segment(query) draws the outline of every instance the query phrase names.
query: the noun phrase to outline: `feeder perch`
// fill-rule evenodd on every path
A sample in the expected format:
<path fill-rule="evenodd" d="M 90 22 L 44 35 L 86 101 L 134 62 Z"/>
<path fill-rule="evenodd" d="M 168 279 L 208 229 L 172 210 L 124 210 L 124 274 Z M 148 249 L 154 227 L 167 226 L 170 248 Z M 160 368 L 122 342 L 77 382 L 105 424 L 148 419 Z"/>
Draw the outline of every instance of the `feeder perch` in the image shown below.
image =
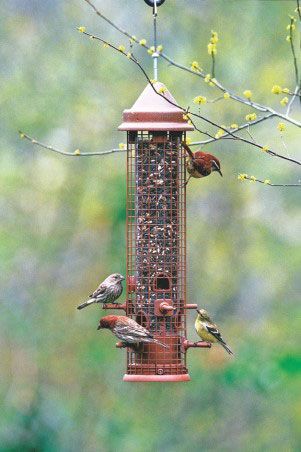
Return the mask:
<path fill-rule="evenodd" d="M 202 341 L 192 342 L 194 341 L 189 341 L 186 339 L 184 339 L 182 343 L 182 345 L 184 352 L 190 348 L 211 348 L 212 344 L 208 342 Z"/>
<path fill-rule="evenodd" d="M 159 300 L 155 300 L 154 305 L 154 314 L 157 316 L 171 316 L 174 312 L 177 309 L 172 306 L 172 300 L 167 300 L 166 298 L 163 302 L 162 299 L 157 299 Z"/>

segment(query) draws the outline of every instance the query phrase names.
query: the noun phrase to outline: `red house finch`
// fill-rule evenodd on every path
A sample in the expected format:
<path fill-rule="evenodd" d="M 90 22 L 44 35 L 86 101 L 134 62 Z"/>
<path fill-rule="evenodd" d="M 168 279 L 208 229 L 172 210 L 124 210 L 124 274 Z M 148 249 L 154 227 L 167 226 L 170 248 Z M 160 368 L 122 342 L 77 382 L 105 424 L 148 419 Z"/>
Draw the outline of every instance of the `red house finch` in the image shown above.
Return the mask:
<path fill-rule="evenodd" d="M 196 151 L 194 154 L 190 149 L 185 143 L 181 143 L 188 154 L 187 170 L 190 176 L 186 182 L 186 185 L 191 177 L 200 178 L 205 177 L 211 174 L 211 172 L 216 171 L 222 176 L 222 173 L 220 167 L 220 163 L 218 159 L 214 156 L 210 154 L 200 151 Z"/>
<path fill-rule="evenodd" d="M 226 343 L 223 339 L 218 329 L 217 325 L 213 323 L 205 309 L 196 310 L 198 314 L 195 323 L 195 328 L 197 333 L 202 340 L 213 343 L 220 343 L 229 354 L 233 355 L 233 353 Z"/>
<path fill-rule="evenodd" d="M 94 303 L 112 303 L 119 298 L 122 293 L 123 289 L 121 282 L 125 279 L 121 274 L 115 273 L 107 277 L 89 297 L 91 297 L 87 301 L 79 305 L 76 309 L 82 309 Z"/>
<path fill-rule="evenodd" d="M 165 348 L 169 348 L 167 345 L 162 343 L 153 337 L 153 335 L 145 328 L 137 323 L 136 321 L 125 316 L 108 315 L 100 319 L 98 329 L 108 329 L 121 341 L 125 344 L 132 344 L 136 345 L 142 343 L 155 343 Z"/>

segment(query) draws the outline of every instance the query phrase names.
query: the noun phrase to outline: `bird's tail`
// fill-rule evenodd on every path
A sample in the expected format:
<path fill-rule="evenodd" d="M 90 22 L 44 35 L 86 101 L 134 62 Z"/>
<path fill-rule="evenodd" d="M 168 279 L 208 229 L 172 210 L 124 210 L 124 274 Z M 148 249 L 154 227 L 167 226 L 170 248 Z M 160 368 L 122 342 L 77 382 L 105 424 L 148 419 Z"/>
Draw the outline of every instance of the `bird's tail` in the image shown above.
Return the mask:
<path fill-rule="evenodd" d="M 161 342 L 156 339 L 152 340 L 157 344 L 165 348 L 169 349 L 169 346 Z"/>
<path fill-rule="evenodd" d="M 223 347 L 229 354 L 234 356 L 234 354 L 231 349 L 227 346 L 227 344 L 221 342 L 221 344 Z"/>
<path fill-rule="evenodd" d="M 182 146 L 183 146 L 185 150 L 188 154 L 191 159 L 194 159 L 194 155 L 190 148 L 189 147 L 185 142 L 182 142 Z"/>
<path fill-rule="evenodd" d="M 76 308 L 79 310 L 80 310 L 86 307 L 95 302 L 95 298 L 90 298 L 90 299 L 81 304 Z"/>

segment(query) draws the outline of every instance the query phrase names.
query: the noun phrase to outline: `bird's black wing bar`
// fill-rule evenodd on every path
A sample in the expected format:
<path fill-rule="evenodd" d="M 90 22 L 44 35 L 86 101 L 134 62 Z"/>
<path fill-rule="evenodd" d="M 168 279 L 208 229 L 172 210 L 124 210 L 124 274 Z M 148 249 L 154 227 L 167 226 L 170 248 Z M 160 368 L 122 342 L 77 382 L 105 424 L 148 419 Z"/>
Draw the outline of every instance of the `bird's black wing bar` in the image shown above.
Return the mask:
<path fill-rule="evenodd" d="M 226 344 L 221 335 L 218 329 L 213 327 L 211 327 L 207 325 L 206 324 L 207 331 L 213 335 L 218 341 L 224 344 Z"/>

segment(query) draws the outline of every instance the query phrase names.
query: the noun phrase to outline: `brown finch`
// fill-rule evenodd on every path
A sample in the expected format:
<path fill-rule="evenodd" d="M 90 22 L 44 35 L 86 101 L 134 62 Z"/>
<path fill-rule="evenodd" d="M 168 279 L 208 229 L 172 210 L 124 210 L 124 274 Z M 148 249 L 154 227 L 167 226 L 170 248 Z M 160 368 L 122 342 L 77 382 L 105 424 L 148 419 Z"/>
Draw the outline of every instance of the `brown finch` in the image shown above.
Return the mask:
<path fill-rule="evenodd" d="M 222 173 L 220 167 L 220 161 L 214 156 L 208 153 L 201 151 L 196 151 L 194 154 L 189 147 L 183 142 L 182 144 L 188 155 L 187 170 L 189 174 L 189 178 L 186 182 L 186 185 L 191 177 L 200 178 L 208 176 L 212 172 L 217 171 L 222 177 Z"/>
<path fill-rule="evenodd" d="M 101 303 L 105 304 L 108 303 L 112 303 L 119 298 L 122 293 L 123 289 L 121 282 L 125 279 L 122 275 L 118 273 L 114 273 L 107 277 L 89 297 L 91 297 L 88 300 L 78 306 L 77 309 L 82 309 L 94 303 Z"/>
<path fill-rule="evenodd" d="M 162 343 L 153 337 L 153 335 L 145 328 L 137 323 L 136 321 L 125 316 L 108 315 L 100 319 L 98 329 L 108 329 L 125 345 L 133 344 L 137 345 L 141 343 L 154 343 L 159 345 L 165 348 L 169 348 L 167 345 Z"/>
<path fill-rule="evenodd" d="M 232 350 L 228 347 L 226 343 L 223 339 L 218 329 L 217 325 L 213 323 L 205 309 L 196 310 L 198 314 L 195 323 L 195 328 L 197 333 L 201 339 L 207 342 L 214 343 L 219 343 L 229 354 L 233 355 Z"/>

